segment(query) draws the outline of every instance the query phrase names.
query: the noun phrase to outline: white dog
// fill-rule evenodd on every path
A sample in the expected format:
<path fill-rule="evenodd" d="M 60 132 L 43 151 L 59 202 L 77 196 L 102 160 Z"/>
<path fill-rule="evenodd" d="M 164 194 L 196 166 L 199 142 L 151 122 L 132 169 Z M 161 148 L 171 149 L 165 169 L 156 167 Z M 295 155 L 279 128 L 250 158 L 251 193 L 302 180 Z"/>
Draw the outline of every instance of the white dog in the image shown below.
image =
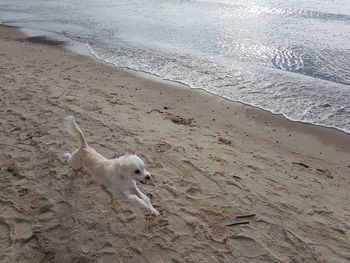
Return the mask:
<path fill-rule="evenodd" d="M 83 167 L 100 183 L 110 190 L 113 197 L 124 202 L 130 203 L 140 208 L 148 213 L 159 215 L 159 213 L 152 205 L 148 197 L 139 190 L 136 184 L 136 180 L 146 185 L 151 178 L 151 175 L 145 168 L 143 161 L 137 156 L 133 150 L 129 149 L 126 154 L 118 158 L 112 159 L 107 159 L 90 147 L 88 145 L 84 135 L 77 125 L 73 116 L 66 117 L 66 125 L 69 133 L 78 139 L 79 143 L 79 149 L 75 150 L 72 154 L 66 153 L 65 155 L 68 159 L 69 164 L 74 170 Z"/>

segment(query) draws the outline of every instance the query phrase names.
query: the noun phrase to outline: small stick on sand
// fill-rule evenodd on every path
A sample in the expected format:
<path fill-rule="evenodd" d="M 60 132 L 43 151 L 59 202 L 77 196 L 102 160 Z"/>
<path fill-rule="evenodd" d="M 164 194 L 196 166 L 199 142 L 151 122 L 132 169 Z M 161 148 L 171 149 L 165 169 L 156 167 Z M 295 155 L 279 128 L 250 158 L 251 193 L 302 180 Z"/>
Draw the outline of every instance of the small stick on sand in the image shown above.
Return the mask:
<path fill-rule="evenodd" d="M 243 218 L 247 218 L 254 217 L 257 215 L 255 214 L 248 214 L 246 215 L 240 215 L 235 217 L 238 219 Z"/>
<path fill-rule="evenodd" d="M 239 222 L 235 222 L 227 225 L 228 226 L 245 225 L 246 225 L 250 223 L 249 221 L 243 221 Z M 257 215 L 255 214 L 249 214 L 245 215 L 242 215 L 236 216 L 236 219 L 249 218 L 254 217 Z"/>
<path fill-rule="evenodd" d="M 78 66 L 79 65 L 75 65 L 71 67 L 69 67 L 61 71 L 61 73 L 74 68 Z"/>
<path fill-rule="evenodd" d="M 226 225 L 228 226 L 232 226 L 241 225 L 246 225 L 250 223 L 247 221 L 243 221 L 241 222 L 237 222 Z"/>

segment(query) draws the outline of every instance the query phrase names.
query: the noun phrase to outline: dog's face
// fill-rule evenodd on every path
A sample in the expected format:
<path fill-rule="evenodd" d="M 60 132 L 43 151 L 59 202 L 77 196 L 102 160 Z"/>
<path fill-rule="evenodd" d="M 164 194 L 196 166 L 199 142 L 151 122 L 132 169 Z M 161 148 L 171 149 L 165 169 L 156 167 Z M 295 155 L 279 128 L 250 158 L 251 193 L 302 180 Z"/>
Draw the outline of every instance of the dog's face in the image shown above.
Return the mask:
<path fill-rule="evenodd" d="M 145 168 L 144 162 L 138 157 L 134 151 L 130 150 L 128 150 L 128 152 L 124 155 L 120 157 L 119 156 L 119 160 L 123 161 L 124 165 L 123 173 L 124 175 L 129 177 L 133 180 L 137 180 L 143 184 L 147 184 L 148 181 L 152 179 L 150 174 Z"/>

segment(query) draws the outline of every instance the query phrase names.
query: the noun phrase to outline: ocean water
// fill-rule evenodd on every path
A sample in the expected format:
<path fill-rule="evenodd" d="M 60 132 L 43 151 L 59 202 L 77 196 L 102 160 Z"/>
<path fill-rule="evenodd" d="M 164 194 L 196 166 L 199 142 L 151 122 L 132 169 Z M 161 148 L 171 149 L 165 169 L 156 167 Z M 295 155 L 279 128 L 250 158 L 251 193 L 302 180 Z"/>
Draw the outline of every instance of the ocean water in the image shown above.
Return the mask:
<path fill-rule="evenodd" d="M 54 37 L 65 37 L 85 45 L 98 58 L 112 64 L 157 75 L 165 79 L 181 82 L 192 88 L 203 89 L 226 98 L 255 106 L 277 114 L 282 114 L 292 120 L 307 122 L 336 128 L 350 133 L 350 0 L 245 0 L 98 0 L 94 1 L 74 0 L 0 0 L 0 22 L 49 33 Z"/>

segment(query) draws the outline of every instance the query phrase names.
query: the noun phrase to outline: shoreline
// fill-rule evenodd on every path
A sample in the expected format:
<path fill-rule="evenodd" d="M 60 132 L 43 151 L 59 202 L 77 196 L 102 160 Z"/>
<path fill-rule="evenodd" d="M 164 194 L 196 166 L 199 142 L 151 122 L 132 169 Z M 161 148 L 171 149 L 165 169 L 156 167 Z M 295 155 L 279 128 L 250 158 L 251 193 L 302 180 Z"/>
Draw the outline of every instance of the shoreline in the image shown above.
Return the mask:
<path fill-rule="evenodd" d="M 337 130 L 290 121 L 285 118 L 199 90 L 161 83 L 135 76 L 126 71 L 85 56 L 74 53 L 59 46 L 27 41 L 23 33 L 14 28 L 0 27 L 0 123 L 0 165 L 2 173 L 0 195 L 0 246 L 0 262 L 117 262 L 249 262 L 347 262 L 350 257 L 349 161 L 350 157 L 350 136 Z M 143 192 L 151 197 L 152 202 L 162 215 L 156 218 L 147 217 L 134 208 L 110 199 L 110 195 L 93 180 L 84 170 L 72 171 L 62 158 L 62 153 L 72 151 L 77 143 L 65 132 L 62 124 L 64 116 L 73 114 L 91 146 L 106 157 L 111 158 L 124 154 L 124 149 L 131 145 L 142 158 L 153 176 L 151 184 L 139 186 Z M 239 217 L 249 214 L 255 215 L 243 220 Z"/>
<path fill-rule="evenodd" d="M 282 117 L 289 121 L 296 123 L 307 124 L 323 128 L 334 130 L 347 135 L 350 135 L 350 133 L 333 126 L 328 126 L 317 123 L 309 122 L 310 121 L 294 120 L 289 118 L 282 113 L 275 113 L 269 110 L 240 101 L 233 100 L 219 95 L 206 90 L 201 88 L 193 88 L 186 84 L 179 81 L 172 80 L 164 78 L 158 75 L 148 72 L 140 70 L 136 70 L 131 68 L 125 67 L 120 67 L 113 64 L 104 60 L 99 58 L 92 53 L 91 50 L 79 42 L 64 36 L 64 38 L 68 39 L 72 42 L 70 46 L 65 46 L 66 43 L 62 43 L 63 47 L 75 53 L 92 58 L 100 63 L 102 63 L 114 67 L 118 70 L 129 72 L 133 75 L 138 76 L 145 79 L 152 80 L 158 82 L 167 84 L 168 81 L 172 87 L 172 84 L 182 86 L 186 88 L 197 90 L 207 93 L 213 96 L 216 96 L 229 101 L 233 103 L 237 103 L 249 107 L 255 108 L 256 110 L 271 114 L 278 117 Z M 18 29 L 22 32 L 27 35 L 31 31 L 35 31 L 44 33 L 44 37 L 46 32 L 38 30 L 33 30 L 20 27 L 3 24 L 0 24 L 0 26 L 13 27 Z M 59 35 L 58 33 L 54 33 L 55 35 Z M 48 41 L 51 41 L 49 38 Z M 56 40 L 52 40 L 54 42 Z"/>

